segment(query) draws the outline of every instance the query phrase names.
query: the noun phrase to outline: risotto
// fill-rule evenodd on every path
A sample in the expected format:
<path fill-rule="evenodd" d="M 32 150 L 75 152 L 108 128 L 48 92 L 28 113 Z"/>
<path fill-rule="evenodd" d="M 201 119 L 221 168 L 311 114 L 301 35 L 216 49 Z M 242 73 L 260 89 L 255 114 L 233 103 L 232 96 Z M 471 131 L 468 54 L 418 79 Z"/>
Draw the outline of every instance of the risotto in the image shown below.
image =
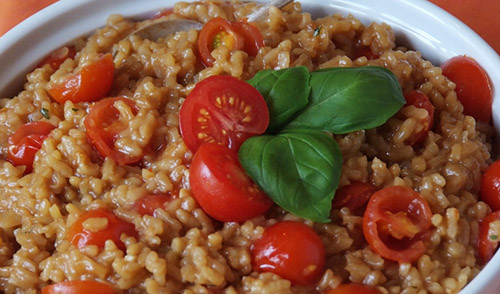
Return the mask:
<path fill-rule="evenodd" d="M 80 38 L 53 53 L 28 74 L 24 88 L 17 96 L 0 99 L 0 293 L 223 293 L 331 293 L 346 286 L 353 293 L 458 293 L 483 267 L 477 248 L 481 221 L 493 210 L 479 198 L 482 174 L 491 163 L 492 125 L 464 113 L 464 106 L 458 101 L 454 83 L 443 75 L 443 71 L 416 52 L 399 46 L 391 27 L 383 23 L 363 24 L 352 16 L 335 15 L 314 19 L 295 1 L 282 8 L 270 7 L 267 16 L 250 24 L 243 20 L 259 6 L 251 2 L 208 1 L 176 4 L 151 20 L 137 21 L 111 14 L 104 26 L 88 37 Z M 304 108 L 319 96 L 320 89 L 348 86 L 369 97 L 393 100 L 379 109 L 366 107 L 361 100 L 338 116 L 342 118 L 364 108 L 370 122 L 358 127 L 326 132 L 306 123 Z M 228 125 L 204 125 L 210 112 L 190 97 L 208 95 L 212 90 L 232 86 L 254 98 L 233 103 L 231 97 L 219 96 L 215 103 L 237 104 L 243 122 L 251 121 L 257 127 L 227 136 Z M 312 187 L 294 185 L 302 181 L 320 185 L 315 173 L 309 178 L 282 184 L 279 189 L 267 188 L 268 182 L 280 180 L 284 171 L 262 172 L 292 162 L 300 170 L 321 170 L 328 194 L 320 199 L 316 190 L 303 201 L 301 193 Z M 190 19 L 204 24 L 203 30 L 191 29 L 153 40 L 130 33 L 159 19 Z M 217 190 L 198 162 L 208 165 L 211 160 L 224 160 L 225 179 L 245 188 L 249 199 L 235 201 L 225 196 L 229 190 Z M 294 78 L 280 93 L 295 111 L 283 120 L 284 111 L 274 116 L 265 83 L 293 73 Z M 306 157 L 296 165 L 278 139 L 302 141 L 306 136 L 316 153 L 292 148 Z M 320 107 L 308 109 L 312 118 L 342 110 Z M 260 167 L 265 158 L 282 158 L 282 162 Z M 207 131 L 224 138 L 222 145 L 207 144 L 214 139 Z M 232 157 L 217 158 L 220 147 L 231 151 Z M 217 21 L 215 34 L 206 34 L 208 24 Z M 291 258 L 269 255 L 275 249 Z M 221 123 L 231 119 L 219 115 Z M 275 152 L 268 155 L 274 140 Z M 267 140 L 260 150 L 259 140 Z"/>

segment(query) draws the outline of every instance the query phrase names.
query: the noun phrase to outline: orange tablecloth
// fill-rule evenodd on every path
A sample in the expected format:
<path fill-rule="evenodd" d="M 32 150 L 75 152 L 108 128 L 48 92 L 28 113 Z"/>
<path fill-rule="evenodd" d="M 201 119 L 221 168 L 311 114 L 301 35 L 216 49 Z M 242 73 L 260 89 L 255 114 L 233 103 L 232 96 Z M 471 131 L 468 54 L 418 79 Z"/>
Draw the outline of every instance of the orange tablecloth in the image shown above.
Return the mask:
<path fill-rule="evenodd" d="M 429 0 L 447 10 L 472 28 L 480 35 L 500 54 L 500 0 Z M 0 0 L 0 36 L 21 21 L 40 9 L 57 1 L 58 0 Z"/>

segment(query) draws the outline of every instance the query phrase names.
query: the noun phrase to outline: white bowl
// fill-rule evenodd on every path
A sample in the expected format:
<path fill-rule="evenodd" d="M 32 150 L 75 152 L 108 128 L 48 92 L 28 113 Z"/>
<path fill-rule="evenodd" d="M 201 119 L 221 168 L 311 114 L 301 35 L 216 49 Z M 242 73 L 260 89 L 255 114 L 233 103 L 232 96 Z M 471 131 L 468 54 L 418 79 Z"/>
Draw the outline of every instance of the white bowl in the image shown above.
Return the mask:
<path fill-rule="evenodd" d="M 420 51 L 424 57 L 437 65 L 452 57 L 465 54 L 472 57 L 482 65 L 492 81 L 494 93 L 493 112 L 493 119 L 496 129 L 500 132 L 500 91 L 496 90 L 500 87 L 500 56 L 483 40 L 467 26 L 440 8 L 425 0 L 298 0 L 303 3 L 304 10 L 309 11 L 316 17 L 339 12 L 345 14 L 350 13 L 365 23 L 373 21 L 384 22 L 392 26 L 396 34 L 398 42 Z M 61 0 L 30 17 L 0 38 L 0 63 L 2 67 L 0 78 L 0 97 L 11 97 L 20 90 L 25 76 L 45 55 L 78 36 L 88 34 L 104 24 L 108 16 L 113 13 L 139 18 L 147 16 L 160 9 L 172 6 L 175 0 Z M 499 251 L 480 273 L 459 294 L 500 294 L 500 278 L 495 278 L 500 272 L 500 253 Z"/>

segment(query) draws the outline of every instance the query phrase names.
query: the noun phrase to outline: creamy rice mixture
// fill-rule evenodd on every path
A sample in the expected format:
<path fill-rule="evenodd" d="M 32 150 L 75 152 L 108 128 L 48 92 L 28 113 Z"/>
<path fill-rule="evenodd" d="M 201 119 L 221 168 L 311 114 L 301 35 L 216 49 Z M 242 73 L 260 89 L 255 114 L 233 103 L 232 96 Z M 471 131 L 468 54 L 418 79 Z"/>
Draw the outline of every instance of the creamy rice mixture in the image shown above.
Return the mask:
<path fill-rule="evenodd" d="M 490 162 L 492 128 L 465 115 L 454 90 L 455 85 L 442 75 L 441 69 L 427 61 L 417 52 L 399 46 L 390 26 L 379 23 L 365 25 L 351 16 L 336 15 L 314 19 L 296 1 L 281 9 L 271 8 L 268 17 L 255 23 L 264 37 L 265 45 L 254 58 L 241 50 L 230 51 L 223 45 L 212 52 L 215 62 L 213 67 L 205 67 L 197 60 L 198 31 L 193 29 L 154 41 L 127 35 L 152 20 L 136 22 L 118 15 L 110 16 L 105 25 L 89 37 L 75 40 L 76 57 L 65 61 L 57 71 L 46 65 L 27 74 L 24 88 L 17 96 L 0 99 L 0 293 L 39 293 L 43 286 L 69 280 L 94 280 L 110 284 L 117 293 L 322 293 L 343 283 L 364 283 L 386 293 L 422 294 L 427 293 L 458 293 L 483 267 L 475 255 L 479 221 L 492 210 L 478 199 L 481 175 Z M 423 143 L 412 147 L 404 142 L 421 129 L 419 125 L 422 109 L 407 105 L 381 127 L 334 136 L 344 156 L 339 188 L 357 180 L 370 183 L 379 189 L 394 185 L 411 187 L 427 200 L 432 212 L 432 224 L 425 252 L 415 263 L 399 263 L 385 259 L 373 252 L 364 239 L 362 231 L 362 217 L 345 208 L 332 209 L 330 223 L 320 224 L 294 216 L 275 205 L 265 214 L 240 223 L 214 221 L 199 206 L 191 194 L 188 176 L 192 154 L 183 142 L 179 130 L 179 108 L 196 83 L 212 75 L 230 75 L 246 81 L 262 69 L 279 69 L 302 65 L 311 70 L 333 67 L 383 66 L 395 74 L 403 90 L 418 89 L 427 95 L 435 107 L 434 126 Z M 92 103 L 55 102 L 47 92 L 48 88 L 67 77 L 68 73 L 95 61 L 101 53 L 112 53 L 115 70 L 113 85 L 108 96 L 124 96 L 136 102 L 139 111 L 129 117 L 127 128 L 116 142 L 130 153 L 146 154 L 137 165 L 119 165 L 110 158 L 102 159 L 87 138 L 83 122 Z M 262 234 L 265 228 L 281 220 L 292 220 L 305 223 L 318 233 L 326 249 L 326 266 L 320 279 L 311 286 L 297 286 L 275 274 L 254 272 L 251 265 L 250 247 Z M 83 212 L 97 208 L 108 208 L 119 218 L 133 224 L 138 234 L 134 237 L 122 235 L 125 251 L 108 239 L 103 249 L 90 245 L 79 250 L 66 239 L 68 230 Z M 25 166 L 15 166 L 7 161 L 8 137 L 24 123 L 41 120 L 56 126 L 37 153 L 31 173 L 25 173 Z M 166 18 L 185 18 L 205 22 L 217 16 L 230 20 L 243 18 L 256 8 L 253 3 L 207 1 L 191 3 L 179 2 Z M 139 215 L 132 205 L 145 194 L 170 193 L 179 194 L 152 215 Z M 369 61 L 365 56 L 355 58 L 353 49 L 359 44 L 370 48 L 378 57 Z M 89 228 L 102 226 L 98 219 Z"/>

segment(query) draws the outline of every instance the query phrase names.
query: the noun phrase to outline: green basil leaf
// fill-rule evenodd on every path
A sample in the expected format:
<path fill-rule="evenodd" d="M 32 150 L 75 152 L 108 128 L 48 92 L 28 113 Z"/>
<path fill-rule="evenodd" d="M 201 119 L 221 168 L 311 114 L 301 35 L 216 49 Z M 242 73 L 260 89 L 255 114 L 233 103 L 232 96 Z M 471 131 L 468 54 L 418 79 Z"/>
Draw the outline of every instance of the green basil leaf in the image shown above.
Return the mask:
<path fill-rule="evenodd" d="M 332 137 L 321 131 L 311 130 L 290 130 L 276 135 L 265 135 L 252 137 L 246 140 L 239 149 L 239 159 L 243 167 L 251 177 L 275 203 L 284 209 L 298 216 L 322 223 L 330 221 L 329 217 L 331 208 L 331 203 L 340 178 L 341 171 L 342 157 L 339 147 Z"/>
<path fill-rule="evenodd" d="M 310 91 L 309 81 L 310 75 L 306 67 L 302 66 L 278 70 L 266 70 L 258 72 L 254 77 L 247 82 L 256 88 L 263 96 L 268 106 L 270 117 L 270 122 L 267 131 L 269 133 L 275 133 L 282 129 L 293 117 L 299 111 L 305 107 L 308 103 L 308 99 Z"/>
<path fill-rule="evenodd" d="M 310 81 L 311 87 L 310 101 L 307 107 L 301 112 L 285 127 L 291 129 L 302 128 L 322 130 L 338 134 L 342 134 L 364 129 L 369 129 L 382 125 L 391 117 L 406 103 L 397 78 L 392 72 L 382 67 L 367 66 L 355 68 L 329 68 L 312 72 Z"/>

